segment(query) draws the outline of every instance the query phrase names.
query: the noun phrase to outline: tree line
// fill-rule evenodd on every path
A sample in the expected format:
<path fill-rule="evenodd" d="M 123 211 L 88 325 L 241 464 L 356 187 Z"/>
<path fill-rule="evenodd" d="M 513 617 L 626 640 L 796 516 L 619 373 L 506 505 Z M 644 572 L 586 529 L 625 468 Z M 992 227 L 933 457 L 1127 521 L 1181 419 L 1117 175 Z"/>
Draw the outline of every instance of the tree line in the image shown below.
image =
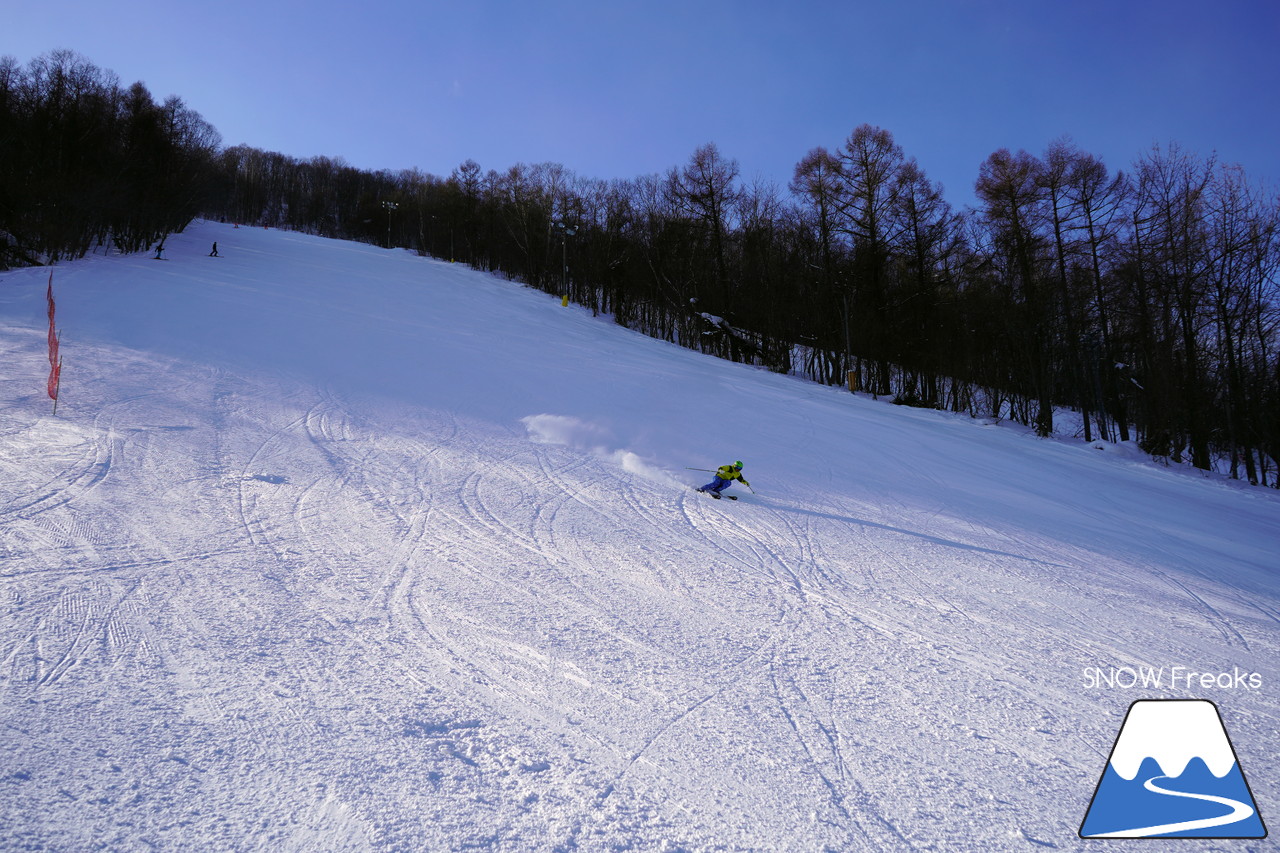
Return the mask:
<path fill-rule="evenodd" d="M 977 208 L 957 211 L 886 130 L 863 124 L 836 149 L 814 148 L 798 162 L 789 188 L 742 180 L 737 163 L 708 143 L 665 174 L 607 181 L 580 177 L 559 164 L 518 164 L 500 172 L 466 161 L 445 178 L 414 171 L 366 172 L 328 158 L 301 160 L 241 146 L 221 152 L 221 203 L 209 212 L 226 219 L 408 248 L 506 275 L 609 315 L 622 326 L 705 352 L 834 385 L 853 380 L 858 388 L 903 403 L 1018 421 L 1048 436 L 1065 408 L 1084 440 L 1136 441 L 1150 454 L 1208 469 L 1218 460 L 1234 477 L 1280 486 L 1280 364 L 1277 347 L 1280 207 L 1241 170 L 1172 146 L 1143 153 L 1126 174 L 1062 139 L 1040 155 L 997 150 L 977 170 Z"/>
<path fill-rule="evenodd" d="M 159 140 L 171 140 L 167 193 L 147 185 L 150 165 L 94 173 L 90 160 L 65 159 L 88 180 L 76 181 L 47 163 L 48 183 L 99 187 L 140 178 L 122 197 L 88 192 L 70 222 L 37 208 L 43 195 L 0 196 L 0 239 L 27 248 L 7 260 L 29 262 L 107 242 L 129 251 L 182 226 L 194 215 L 400 247 L 494 271 L 582 304 L 629 328 L 700 351 L 829 384 L 845 384 L 905 404 L 1014 420 L 1049 436 L 1065 411 L 1084 440 L 1135 441 L 1152 455 L 1280 488 L 1280 302 L 1277 298 L 1280 203 L 1239 168 L 1170 145 L 1145 152 L 1123 173 L 1063 138 L 1040 154 L 997 150 L 977 167 L 976 206 L 958 211 L 885 129 L 862 124 L 834 148 L 816 147 L 799 160 L 788 188 L 742 178 L 738 164 L 710 143 L 664 173 L 617 180 L 584 179 L 558 163 L 522 164 L 490 171 L 469 160 L 444 177 L 413 170 L 369 172 L 328 157 L 301 159 L 244 146 L 217 150 L 216 133 L 178 103 L 151 109 L 185 120 L 154 125 L 188 132 L 144 136 L 140 164 L 154 164 Z M 48 118 L 30 121 L 26 151 L 51 152 L 77 138 Z M 8 79 L 53 81 L 49 71 L 18 73 L 12 63 L 0 67 L 0 116 L 10 116 Z M 79 113 L 94 114 L 92 97 L 78 95 Z M 52 241 L 57 225 L 78 237 Z M 44 82 L 44 91 L 67 90 L 67 83 Z"/>
<path fill-rule="evenodd" d="M 80 257 L 92 249 L 106 246 L 126 253 L 144 249 L 186 226 L 206 204 L 213 179 L 213 156 L 221 145 L 217 131 L 175 96 L 158 103 L 141 82 L 124 89 L 116 76 L 71 51 L 57 51 L 20 66 L 13 57 L 0 57 L 0 268 L 55 262 L 60 259 Z"/>

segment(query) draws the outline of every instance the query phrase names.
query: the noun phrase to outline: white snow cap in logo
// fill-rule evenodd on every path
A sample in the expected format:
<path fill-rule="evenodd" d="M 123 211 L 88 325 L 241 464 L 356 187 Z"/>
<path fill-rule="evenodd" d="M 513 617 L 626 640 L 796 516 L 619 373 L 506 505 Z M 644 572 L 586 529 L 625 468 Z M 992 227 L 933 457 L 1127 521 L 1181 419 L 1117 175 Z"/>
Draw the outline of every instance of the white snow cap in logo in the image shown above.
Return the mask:
<path fill-rule="evenodd" d="M 1153 758 L 1166 776 L 1176 777 L 1181 775 L 1192 758 L 1200 756 L 1214 776 L 1220 778 L 1228 774 L 1235 763 L 1233 751 L 1214 704 L 1205 700 L 1181 700 L 1177 701 L 1140 701 L 1133 705 L 1125 721 L 1110 762 L 1116 773 L 1126 780 L 1134 780 L 1144 758 Z"/>

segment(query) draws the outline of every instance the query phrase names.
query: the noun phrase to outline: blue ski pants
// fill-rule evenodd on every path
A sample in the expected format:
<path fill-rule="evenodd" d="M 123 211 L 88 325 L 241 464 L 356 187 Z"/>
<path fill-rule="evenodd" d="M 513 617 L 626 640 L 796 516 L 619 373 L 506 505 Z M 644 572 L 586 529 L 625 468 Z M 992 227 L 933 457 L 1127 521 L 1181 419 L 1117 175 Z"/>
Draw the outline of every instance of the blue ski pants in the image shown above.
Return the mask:
<path fill-rule="evenodd" d="M 719 493 L 731 484 L 732 481 L 716 476 L 712 482 L 700 488 L 700 490 L 706 492 L 712 492 Z"/>

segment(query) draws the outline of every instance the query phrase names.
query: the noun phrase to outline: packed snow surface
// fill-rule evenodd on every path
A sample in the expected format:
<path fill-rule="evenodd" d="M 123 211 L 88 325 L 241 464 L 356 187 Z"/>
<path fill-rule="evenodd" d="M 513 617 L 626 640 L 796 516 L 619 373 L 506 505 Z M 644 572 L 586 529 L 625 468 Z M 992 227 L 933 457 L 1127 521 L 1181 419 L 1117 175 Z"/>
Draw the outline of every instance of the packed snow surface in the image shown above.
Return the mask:
<path fill-rule="evenodd" d="M 1265 820 L 1277 798 L 1280 499 L 1273 493 L 963 416 L 909 409 L 701 355 L 629 331 L 515 283 L 414 254 L 279 232 L 199 222 L 167 242 L 166 260 L 109 254 L 55 267 L 54 285 L 65 366 L 58 415 L 44 392 L 47 268 L 0 272 L 0 845 L 7 849 L 731 851 L 1093 849 L 1076 834 L 1131 701 L 1195 697 L 1216 702 Z M 755 492 L 733 485 L 738 502 L 714 501 L 690 489 L 736 458 Z"/>

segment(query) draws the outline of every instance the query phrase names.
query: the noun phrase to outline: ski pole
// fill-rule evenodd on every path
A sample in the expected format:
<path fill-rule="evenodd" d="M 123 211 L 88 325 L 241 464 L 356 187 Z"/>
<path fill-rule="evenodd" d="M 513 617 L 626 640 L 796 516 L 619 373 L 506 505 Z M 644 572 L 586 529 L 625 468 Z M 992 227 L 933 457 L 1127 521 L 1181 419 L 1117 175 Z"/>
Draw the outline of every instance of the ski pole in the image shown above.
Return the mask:
<path fill-rule="evenodd" d="M 707 472 L 712 473 L 716 473 L 712 469 L 708 469 L 696 468 L 686 466 L 686 470 L 691 470 Z"/>

